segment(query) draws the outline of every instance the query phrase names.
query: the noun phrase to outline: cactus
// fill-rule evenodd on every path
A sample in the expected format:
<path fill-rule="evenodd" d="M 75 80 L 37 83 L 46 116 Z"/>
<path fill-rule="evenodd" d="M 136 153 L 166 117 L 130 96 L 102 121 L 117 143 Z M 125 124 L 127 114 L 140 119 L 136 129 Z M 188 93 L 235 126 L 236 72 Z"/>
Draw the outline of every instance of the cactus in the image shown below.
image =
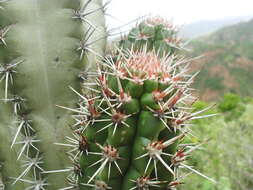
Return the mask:
<path fill-rule="evenodd" d="M 183 42 L 178 36 L 178 27 L 176 26 L 170 21 L 158 16 L 154 17 L 148 17 L 142 20 L 133 28 L 130 31 L 127 35 L 123 36 L 119 42 L 119 46 L 125 49 L 135 48 L 133 49 L 137 50 L 147 45 L 147 49 L 150 51 L 154 50 L 163 56 L 164 54 L 168 55 L 169 53 L 170 55 L 174 54 L 180 50 L 184 49 L 185 44 Z"/>
<path fill-rule="evenodd" d="M 27 190 L 31 189 L 38 190 L 55 190 L 66 186 L 65 178 L 67 174 L 50 174 L 45 171 L 61 169 L 68 166 L 69 162 L 63 148 L 54 144 L 54 142 L 59 142 L 72 133 L 66 125 L 72 122 L 65 110 L 57 108 L 56 104 L 71 106 L 75 105 L 76 99 L 69 90 L 68 86 L 80 89 L 80 81 L 86 76 L 85 68 L 92 67 L 95 57 L 93 51 L 102 54 L 105 46 L 104 7 L 101 0 L 0 0 L 0 7 L 0 120 L 0 189 L 11 190 Z"/>
<path fill-rule="evenodd" d="M 213 115 L 198 116 L 207 110 L 205 109 L 192 114 L 191 105 L 195 100 L 191 93 L 190 85 L 194 80 L 195 74 L 191 76 L 187 72 L 189 59 L 181 59 L 170 53 L 162 56 L 154 50 L 149 52 L 146 47 L 139 50 L 126 50 L 118 49 L 116 56 L 106 56 L 102 62 L 98 64 L 97 74 L 87 80 L 83 85 L 85 93 L 79 92 L 72 88 L 71 89 L 80 99 L 78 108 L 72 108 L 61 105 L 57 106 L 73 112 L 76 123 L 72 126 L 73 132 L 73 137 L 68 137 L 68 143 L 59 145 L 73 147 L 69 150 L 74 166 L 74 170 L 69 177 L 70 181 L 80 189 L 85 190 L 94 189 L 99 190 L 116 189 L 123 190 L 174 189 L 180 184 L 183 177 L 179 168 L 184 168 L 198 174 L 207 179 L 213 180 L 184 163 L 185 159 L 189 157 L 190 153 L 199 148 L 202 144 L 196 146 L 180 144 L 185 136 L 191 136 L 190 125 L 188 121 Z"/>

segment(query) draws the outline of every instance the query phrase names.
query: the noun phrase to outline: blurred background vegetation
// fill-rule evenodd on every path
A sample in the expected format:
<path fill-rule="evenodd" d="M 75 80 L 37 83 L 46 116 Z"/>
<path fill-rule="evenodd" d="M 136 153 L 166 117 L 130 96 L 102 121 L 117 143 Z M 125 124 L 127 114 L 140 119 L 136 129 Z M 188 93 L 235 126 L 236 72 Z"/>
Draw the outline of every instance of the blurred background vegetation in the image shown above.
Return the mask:
<path fill-rule="evenodd" d="M 189 43 L 190 51 L 186 53 L 191 56 L 203 55 L 203 57 L 193 63 L 192 71 L 201 70 L 195 82 L 195 88 L 198 89 L 197 95 L 199 95 L 201 101 L 195 102 L 194 109 L 199 110 L 215 102 L 217 106 L 208 112 L 212 113 L 220 113 L 219 116 L 194 121 L 193 131 L 196 138 L 188 139 L 193 142 L 211 139 L 202 148 L 195 152 L 191 158 L 187 162 L 206 175 L 215 179 L 217 184 L 208 181 L 197 175 L 191 175 L 186 179 L 185 184 L 180 187 L 181 190 L 253 190 L 253 93 L 253 19 L 248 21 L 224 27 L 207 35 L 195 38 Z"/>
<path fill-rule="evenodd" d="M 242 98 L 235 94 L 230 93 L 225 95 L 217 104 L 216 108 L 209 110 L 209 113 L 220 113 L 220 115 L 212 118 L 208 118 L 194 121 L 193 131 L 197 138 L 188 139 L 194 142 L 206 139 L 211 139 L 200 149 L 192 154 L 194 155 L 188 160 L 188 164 L 195 167 L 199 171 L 210 177 L 214 178 L 217 182 L 217 184 L 208 181 L 197 175 L 190 175 L 187 179 L 186 177 L 185 185 L 182 185 L 180 189 L 197 190 L 195 189 L 206 190 L 252 190 L 253 184 L 253 148 L 252 144 L 253 136 L 253 99 L 248 97 Z M 208 106 L 209 103 L 202 101 L 195 102 L 194 109 L 199 110 Z"/>
<path fill-rule="evenodd" d="M 253 19 L 251 20 L 224 27 L 208 35 L 200 36 L 190 40 L 188 46 L 190 50 L 186 53 L 190 56 L 197 56 L 202 55 L 204 56 L 193 63 L 192 70 L 201 70 L 196 80 L 195 85 L 196 89 L 199 89 L 199 94 L 201 99 L 207 101 L 215 101 L 227 92 L 235 93 L 243 97 L 248 96 L 253 97 L 253 88 L 250 87 L 253 82 Z"/>
<path fill-rule="evenodd" d="M 213 104 L 217 105 L 204 114 L 220 113 L 218 116 L 193 121 L 192 132 L 194 136 L 190 136 L 186 139 L 186 143 L 196 143 L 208 140 L 199 150 L 193 152 L 193 155 L 187 160 L 187 164 L 209 177 L 214 179 L 218 182 L 215 184 L 199 176 L 194 174 L 187 177 L 182 185 L 179 186 L 178 190 L 253 190 L 253 90 L 253 19 L 228 26 L 221 27 L 217 30 L 204 35 L 193 35 L 196 28 L 196 24 L 192 28 L 188 26 L 185 41 L 189 40 L 187 47 L 188 51 L 182 53 L 190 57 L 196 57 L 202 54 L 202 58 L 195 59 L 191 65 L 191 72 L 200 71 L 195 81 L 194 86 L 196 90 L 196 95 L 200 99 L 193 105 L 195 110 L 200 110 Z M 183 175 L 187 175 L 190 171 L 186 171 Z M 199 29 L 204 23 L 200 23 Z"/>

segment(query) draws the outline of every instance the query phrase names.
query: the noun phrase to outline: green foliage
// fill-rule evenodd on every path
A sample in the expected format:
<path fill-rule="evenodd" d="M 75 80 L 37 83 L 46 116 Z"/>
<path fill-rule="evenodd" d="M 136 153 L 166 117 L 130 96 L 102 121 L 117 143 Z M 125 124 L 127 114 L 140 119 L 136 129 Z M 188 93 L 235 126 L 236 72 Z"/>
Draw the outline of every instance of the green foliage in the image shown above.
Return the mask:
<path fill-rule="evenodd" d="M 239 96 L 235 94 L 229 93 L 228 93 L 224 95 L 222 102 L 220 102 L 219 107 L 218 107 L 220 111 L 225 112 L 230 111 L 236 108 L 240 102 L 241 100 Z"/>
<path fill-rule="evenodd" d="M 249 82 L 253 80 L 253 72 L 250 71 L 246 68 L 232 68 L 231 70 L 231 74 L 236 77 L 237 82 L 239 85 L 239 87 L 236 92 L 242 96 L 251 96 L 252 94 L 252 89 L 248 87 Z"/>
<path fill-rule="evenodd" d="M 207 87 L 213 90 L 222 90 L 224 88 L 223 83 L 224 78 L 217 76 L 213 77 L 211 77 L 206 80 L 205 85 Z"/>
<path fill-rule="evenodd" d="M 228 124 L 226 128 L 226 132 L 222 133 L 222 136 L 225 142 L 221 144 L 223 150 L 224 165 L 229 175 L 228 176 L 231 182 L 232 188 L 236 190 L 247 190 L 253 188 L 253 171 L 252 167 L 249 167 L 252 162 L 252 158 L 253 150 L 251 144 L 253 137 L 253 125 L 252 116 L 253 104 L 248 104 L 245 111 L 240 118 L 235 118 L 232 122 Z"/>
<path fill-rule="evenodd" d="M 245 110 L 245 106 L 242 102 L 241 98 L 238 95 L 230 93 L 228 93 L 224 95 L 223 99 L 220 103 L 218 107 L 220 112 L 225 112 L 225 118 L 226 120 L 230 120 L 234 118 L 237 118 L 241 116 Z"/>
<path fill-rule="evenodd" d="M 253 149 L 252 149 L 251 144 L 253 131 L 252 122 L 252 111 L 253 109 L 252 98 L 243 99 L 234 94 L 227 94 L 217 107 L 218 111 L 221 111 L 221 106 L 224 110 L 224 113 L 218 117 L 214 118 L 203 119 L 195 123 L 195 135 L 200 136 L 205 139 L 210 138 L 210 139 L 203 148 L 196 151 L 188 161 L 189 165 L 192 165 L 198 168 L 203 173 L 210 176 L 213 176 L 218 183 L 214 184 L 207 181 L 203 181 L 199 176 L 189 176 L 184 183 L 188 184 L 179 189 L 184 189 L 193 190 L 197 189 L 206 190 L 221 190 L 225 189 L 230 190 L 247 190 L 252 188 L 253 183 L 252 172 L 252 168 L 249 167 L 252 160 Z M 203 102 L 197 102 L 193 105 L 196 110 L 201 109 L 207 106 L 207 103 Z M 242 104 L 244 108 L 239 115 L 231 115 Z M 227 114 L 231 116 L 228 121 Z M 213 112 L 217 112 L 214 108 Z"/>
<path fill-rule="evenodd" d="M 199 111 L 207 107 L 208 107 L 208 103 L 207 103 L 203 101 L 198 101 L 193 104 L 194 111 Z"/>

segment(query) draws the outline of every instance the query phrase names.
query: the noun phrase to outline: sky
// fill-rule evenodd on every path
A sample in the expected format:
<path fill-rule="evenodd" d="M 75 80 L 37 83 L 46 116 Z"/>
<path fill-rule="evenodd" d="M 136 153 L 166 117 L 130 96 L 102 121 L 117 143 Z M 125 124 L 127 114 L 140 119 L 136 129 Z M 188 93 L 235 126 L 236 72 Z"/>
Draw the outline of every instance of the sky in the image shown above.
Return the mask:
<path fill-rule="evenodd" d="M 253 15 L 253 0 L 111 0 L 110 4 L 108 5 L 108 9 L 107 13 L 112 16 L 108 16 L 107 21 L 107 25 L 111 28 L 122 25 L 134 20 L 139 17 L 146 15 L 159 15 L 164 17 L 168 19 L 172 19 L 175 24 L 182 25 L 201 20 L 213 20 L 220 19 L 228 17 L 232 17 L 249 15 Z M 108 0 L 104 0 L 105 2 Z"/>

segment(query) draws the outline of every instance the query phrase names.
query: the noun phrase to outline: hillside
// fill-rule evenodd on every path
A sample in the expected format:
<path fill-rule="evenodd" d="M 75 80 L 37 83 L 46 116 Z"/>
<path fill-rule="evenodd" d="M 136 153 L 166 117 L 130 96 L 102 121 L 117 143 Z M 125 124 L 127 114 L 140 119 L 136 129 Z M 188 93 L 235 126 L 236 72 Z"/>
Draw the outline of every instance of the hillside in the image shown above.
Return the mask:
<path fill-rule="evenodd" d="M 222 95 L 227 92 L 232 92 L 240 94 L 242 96 L 253 96 L 253 88 L 249 88 L 249 86 L 253 81 L 253 20 L 241 23 L 223 28 L 208 36 L 197 38 L 188 45 L 192 51 L 190 52 L 191 56 L 203 55 L 204 57 L 198 60 L 193 63 L 193 70 L 201 70 L 201 71 L 196 79 L 195 86 L 200 90 L 199 94 L 201 94 L 200 98 L 204 100 L 216 100 Z"/>
<path fill-rule="evenodd" d="M 246 15 L 244 16 L 232 17 L 228 17 L 223 19 L 211 20 L 204 20 L 198 21 L 184 25 L 182 27 L 179 34 L 181 36 L 184 38 L 194 38 L 212 33 L 221 28 L 227 26 L 236 24 L 240 22 L 247 21 L 253 18 L 253 15 Z"/>

